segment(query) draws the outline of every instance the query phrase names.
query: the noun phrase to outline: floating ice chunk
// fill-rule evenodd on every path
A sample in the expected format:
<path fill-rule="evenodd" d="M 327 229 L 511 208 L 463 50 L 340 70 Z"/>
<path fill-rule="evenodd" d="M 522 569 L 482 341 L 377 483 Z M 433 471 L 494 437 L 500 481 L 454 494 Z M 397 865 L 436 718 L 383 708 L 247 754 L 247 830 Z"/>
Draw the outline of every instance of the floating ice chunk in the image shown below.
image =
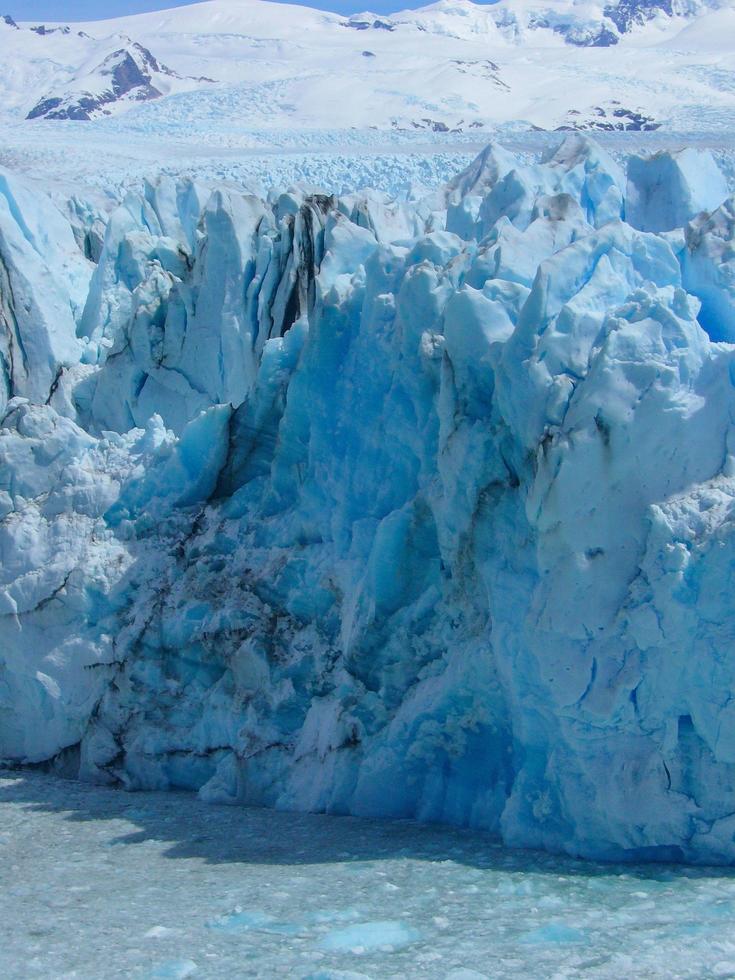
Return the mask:
<path fill-rule="evenodd" d="M 556 945 L 579 944 L 589 942 L 585 931 L 568 925 L 564 923 L 551 923 L 528 932 L 522 935 L 519 940 L 521 943 L 536 944 L 547 944 Z"/>
<path fill-rule="evenodd" d="M 489 980 L 487 975 L 471 969 L 465 968 L 461 968 L 450 971 L 443 980 Z"/>
<path fill-rule="evenodd" d="M 360 952 L 377 949 L 400 948 L 418 942 L 422 935 L 416 930 L 399 921 L 386 920 L 360 923 L 326 933 L 320 943 L 321 947 L 332 952 L 349 951 Z"/>
<path fill-rule="evenodd" d="M 292 936 L 297 935 L 305 929 L 295 923 L 280 921 L 274 917 L 261 911 L 248 911 L 237 908 L 231 912 L 207 923 L 207 928 L 221 932 L 239 932 L 253 930 L 277 935 Z"/>
<path fill-rule="evenodd" d="M 311 973 L 303 977 L 303 980 L 371 980 L 371 978 L 366 974 L 350 970 L 334 970 L 326 969 Z"/>
<path fill-rule="evenodd" d="M 153 969 L 150 975 L 151 980 L 183 980 L 197 972 L 198 966 L 192 959 L 184 959 L 180 960 L 173 960 L 162 963 Z"/>

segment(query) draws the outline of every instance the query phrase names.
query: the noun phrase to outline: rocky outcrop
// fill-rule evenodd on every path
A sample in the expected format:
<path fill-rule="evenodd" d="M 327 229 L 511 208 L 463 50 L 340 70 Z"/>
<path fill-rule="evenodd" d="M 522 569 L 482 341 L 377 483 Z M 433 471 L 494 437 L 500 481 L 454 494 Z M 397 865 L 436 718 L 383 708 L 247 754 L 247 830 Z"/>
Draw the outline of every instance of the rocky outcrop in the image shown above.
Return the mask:
<path fill-rule="evenodd" d="M 27 115 L 27 119 L 70 120 L 88 121 L 97 115 L 109 112 L 110 108 L 124 102 L 142 102 L 160 98 L 164 94 L 165 80 L 182 78 L 154 57 L 149 50 L 137 43 L 132 43 L 126 47 L 113 52 L 99 65 L 85 76 L 76 78 L 72 86 L 66 91 L 47 95 L 33 107 Z M 211 81 L 205 78 L 197 81 Z"/>

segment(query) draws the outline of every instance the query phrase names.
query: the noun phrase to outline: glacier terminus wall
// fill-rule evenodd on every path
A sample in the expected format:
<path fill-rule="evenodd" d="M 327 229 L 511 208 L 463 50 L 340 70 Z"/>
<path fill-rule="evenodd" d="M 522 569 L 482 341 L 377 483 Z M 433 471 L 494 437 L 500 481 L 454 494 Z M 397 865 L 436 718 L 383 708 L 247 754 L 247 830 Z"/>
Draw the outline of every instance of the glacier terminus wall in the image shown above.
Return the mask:
<path fill-rule="evenodd" d="M 109 216 L 74 198 L 64 212 L 11 172 L 0 171 L 0 758 L 11 764 L 49 764 L 72 777 L 138 788 L 184 787 L 211 801 L 459 823 L 487 829 L 510 844 L 605 859 L 735 862 L 735 201 L 709 153 L 691 150 L 631 158 L 626 173 L 595 143 L 575 133 L 537 163 L 522 163 L 495 144 L 443 189 L 402 202 L 370 190 L 340 198 L 302 187 L 262 200 L 232 188 L 163 178 L 132 193 Z"/>

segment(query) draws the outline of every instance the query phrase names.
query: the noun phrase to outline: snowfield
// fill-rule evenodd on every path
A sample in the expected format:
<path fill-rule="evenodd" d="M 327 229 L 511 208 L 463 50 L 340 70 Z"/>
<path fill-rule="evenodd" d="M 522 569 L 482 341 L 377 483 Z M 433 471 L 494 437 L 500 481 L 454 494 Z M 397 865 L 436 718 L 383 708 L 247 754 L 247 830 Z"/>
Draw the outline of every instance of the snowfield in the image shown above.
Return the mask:
<path fill-rule="evenodd" d="M 250 0 L 211 0 L 173 10 L 87 24 L 44 26 L 0 23 L 0 44 L 5 68 L 0 106 L 4 122 L 32 117 L 38 127 L 59 119 L 103 118 L 124 113 L 155 120 L 157 132 L 177 115 L 183 125 L 199 126 L 203 116 L 210 130 L 243 124 L 268 129 L 392 129 L 409 132 L 472 132 L 508 122 L 553 129 L 561 126 L 603 130 L 644 130 L 663 125 L 670 130 L 728 131 L 735 105 L 735 10 L 729 0 L 589 3 L 505 0 L 489 6 L 462 0 L 442 0 L 428 7 L 380 18 L 368 14 L 348 18 L 308 8 Z"/>

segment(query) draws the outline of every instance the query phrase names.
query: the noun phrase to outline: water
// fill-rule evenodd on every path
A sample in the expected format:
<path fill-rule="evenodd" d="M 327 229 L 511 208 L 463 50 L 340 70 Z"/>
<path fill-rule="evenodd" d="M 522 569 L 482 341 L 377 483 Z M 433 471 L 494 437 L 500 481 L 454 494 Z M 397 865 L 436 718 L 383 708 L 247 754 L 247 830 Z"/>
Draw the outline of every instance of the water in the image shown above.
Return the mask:
<path fill-rule="evenodd" d="M 735 977 L 735 872 L 662 866 L 607 866 L 503 849 L 481 834 L 412 824 L 210 806 L 184 794 L 134 794 L 68 782 L 37 773 L 11 774 L 0 779 L 0 975 L 4 978 L 281 978 L 336 980 L 426 978 L 477 980 L 484 978 L 682 978 Z"/>

